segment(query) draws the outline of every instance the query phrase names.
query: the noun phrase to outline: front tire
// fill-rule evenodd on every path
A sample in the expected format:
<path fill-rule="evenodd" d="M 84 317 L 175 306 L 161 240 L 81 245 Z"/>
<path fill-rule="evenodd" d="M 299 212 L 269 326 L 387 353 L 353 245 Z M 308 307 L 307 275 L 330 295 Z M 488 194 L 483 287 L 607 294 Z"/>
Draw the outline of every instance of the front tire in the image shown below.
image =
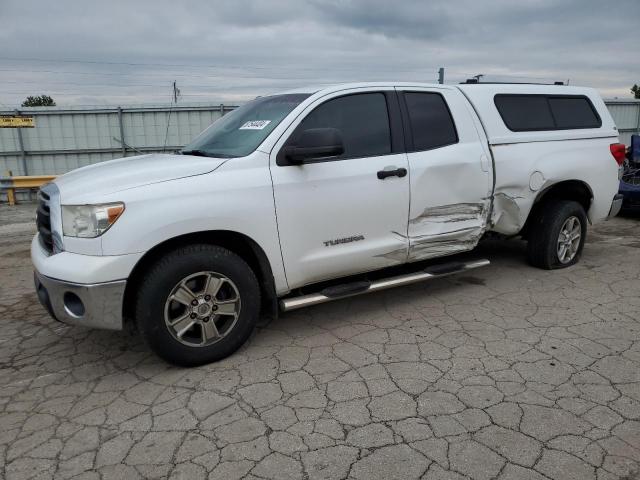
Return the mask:
<path fill-rule="evenodd" d="M 584 208 L 578 202 L 561 200 L 541 205 L 531 223 L 527 248 L 528 260 L 532 266 L 548 270 L 568 267 L 577 263 L 582 253 L 587 231 L 587 218 Z"/>
<path fill-rule="evenodd" d="M 136 322 L 144 340 L 155 353 L 168 362 L 182 366 L 194 366 L 212 362 L 229 356 L 244 344 L 250 335 L 259 317 L 260 301 L 260 290 L 255 274 L 245 261 L 233 252 L 218 246 L 205 244 L 197 244 L 179 248 L 165 255 L 148 270 L 141 281 L 136 300 Z"/>

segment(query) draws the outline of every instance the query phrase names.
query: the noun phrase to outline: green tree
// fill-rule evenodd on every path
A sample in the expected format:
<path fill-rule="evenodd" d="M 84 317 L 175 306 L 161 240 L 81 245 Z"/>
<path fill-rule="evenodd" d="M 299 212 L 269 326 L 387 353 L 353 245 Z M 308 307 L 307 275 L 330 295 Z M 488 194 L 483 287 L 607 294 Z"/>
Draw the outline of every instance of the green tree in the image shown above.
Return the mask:
<path fill-rule="evenodd" d="M 50 96 L 46 95 L 42 95 L 38 96 L 28 96 L 22 104 L 22 107 L 27 107 L 48 106 L 56 106 L 55 102 Z"/>
<path fill-rule="evenodd" d="M 635 100 L 636 99 L 640 99 L 640 86 L 636 84 L 635 83 L 631 89 L 631 91 L 634 95 Z"/>

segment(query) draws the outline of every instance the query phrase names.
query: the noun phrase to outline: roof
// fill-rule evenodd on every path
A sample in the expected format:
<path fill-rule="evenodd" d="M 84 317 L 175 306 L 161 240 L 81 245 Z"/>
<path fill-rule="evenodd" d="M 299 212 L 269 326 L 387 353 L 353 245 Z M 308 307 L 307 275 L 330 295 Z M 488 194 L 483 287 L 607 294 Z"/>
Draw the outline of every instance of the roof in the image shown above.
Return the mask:
<path fill-rule="evenodd" d="M 414 87 L 442 89 L 459 89 L 466 93 L 485 94 L 508 93 L 538 93 L 576 95 L 585 95 L 589 96 L 596 91 L 586 87 L 546 84 L 522 83 L 467 83 L 453 85 L 417 82 L 358 82 L 305 86 L 279 93 L 285 94 L 298 93 L 313 94 L 320 93 L 325 94 L 345 90 L 360 88 L 387 88 L 391 87 L 406 88 Z"/>
<path fill-rule="evenodd" d="M 309 94 L 322 93 L 324 94 L 344 90 L 359 88 L 402 87 L 444 88 L 453 88 L 450 86 L 439 84 L 415 82 L 352 82 L 348 83 L 343 83 L 305 86 L 298 88 L 282 92 L 278 92 L 278 94 L 283 94 L 304 93 Z"/>

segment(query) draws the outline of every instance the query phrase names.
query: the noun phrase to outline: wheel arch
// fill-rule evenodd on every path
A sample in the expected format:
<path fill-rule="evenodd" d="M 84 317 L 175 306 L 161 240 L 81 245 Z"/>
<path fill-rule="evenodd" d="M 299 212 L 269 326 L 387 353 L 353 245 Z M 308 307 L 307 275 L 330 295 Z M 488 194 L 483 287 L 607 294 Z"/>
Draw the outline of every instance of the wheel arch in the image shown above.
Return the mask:
<path fill-rule="evenodd" d="M 589 222 L 591 222 L 588 213 L 594 198 L 593 192 L 590 186 L 585 182 L 581 180 L 566 180 L 554 183 L 541 190 L 537 195 L 530 210 L 529 214 L 520 234 L 526 238 L 531 221 L 536 216 L 538 212 L 547 202 L 555 200 L 572 200 L 577 202 L 583 206 Z"/>
<path fill-rule="evenodd" d="M 581 180 L 565 180 L 553 184 L 540 191 L 534 201 L 534 206 L 548 199 L 555 198 L 565 200 L 574 200 L 581 204 L 587 213 L 594 197 L 592 189 L 587 183 Z"/>
<path fill-rule="evenodd" d="M 203 243 L 215 245 L 228 249 L 243 258 L 254 271 L 259 281 L 262 301 L 261 312 L 273 318 L 277 317 L 278 313 L 277 298 L 274 278 L 271 265 L 266 254 L 259 244 L 246 235 L 238 232 L 225 230 L 215 230 L 189 233 L 168 239 L 156 245 L 145 253 L 143 257 L 137 262 L 128 278 L 124 294 L 123 309 L 123 317 L 126 323 L 130 325 L 133 323 L 135 303 L 136 287 L 139 283 L 141 278 L 151 265 L 165 254 L 178 247 L 190 244 Z"/>

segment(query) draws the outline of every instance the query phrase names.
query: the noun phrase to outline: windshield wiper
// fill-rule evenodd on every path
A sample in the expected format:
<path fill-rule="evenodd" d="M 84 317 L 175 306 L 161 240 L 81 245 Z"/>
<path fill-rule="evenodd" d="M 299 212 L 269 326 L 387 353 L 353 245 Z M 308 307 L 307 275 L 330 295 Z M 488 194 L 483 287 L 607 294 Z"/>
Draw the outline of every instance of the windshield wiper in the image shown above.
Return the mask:
<path fill-rule="evenodd" d="M 208 157 L 212 156 L 203 150 L 195 149 L 193 150 L 185 150 L 181 151 L 181 154 L 186 155 L 199 156 Z"/>
<path fill-rule="evenodd" d="M 238 156 L 221 153 L 209 152 L 199 149 L 195 149 L 193 150 L 185 150 L 181 151 L 181 154 L 186 155 L 201 156 L 205 157 L 222 158 L 235 158 Z"/>

